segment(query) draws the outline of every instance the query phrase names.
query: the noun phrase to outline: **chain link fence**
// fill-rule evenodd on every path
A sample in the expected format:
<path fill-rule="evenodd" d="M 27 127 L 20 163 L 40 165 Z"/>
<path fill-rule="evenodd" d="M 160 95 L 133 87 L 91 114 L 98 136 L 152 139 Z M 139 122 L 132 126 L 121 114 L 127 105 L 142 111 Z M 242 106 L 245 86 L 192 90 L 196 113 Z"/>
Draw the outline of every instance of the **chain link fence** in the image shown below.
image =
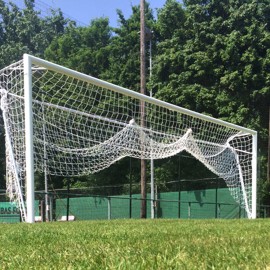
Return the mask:
<path fill-rule="evenodd" d="M 140 188 L 140 184 L 122 185 L 71 189 L 51 190 L 47 193 L 41 191 L 35 193 L 35 218 L 37 222 L 46 221 L 88 220 L 140 218 L 141 196 L 139 192 Z M 187 181 L 178 182 L 172 181 L 163 186 L 155 186 L 155 196 L 153 201 L 155 218 L 194 219 L 233 218 L 246 218 L 245 210 L 233 200 L 228 189 L 221 184 L 214 183 L 204 190 L 202 186 L 194 184 L 188 185 Z M 20 212 L 16 205 L 9 202 L 4 190 L 0 190 L 0 223 L 9 223 L 20 222 Z M 257 213 L 259 218 L 266 218 L 270 217 L 270 205 L 258 205 L 258 209 Z M 151 205 L 150 188 L 147 186 L 147 218 L 151 218 Z"/>

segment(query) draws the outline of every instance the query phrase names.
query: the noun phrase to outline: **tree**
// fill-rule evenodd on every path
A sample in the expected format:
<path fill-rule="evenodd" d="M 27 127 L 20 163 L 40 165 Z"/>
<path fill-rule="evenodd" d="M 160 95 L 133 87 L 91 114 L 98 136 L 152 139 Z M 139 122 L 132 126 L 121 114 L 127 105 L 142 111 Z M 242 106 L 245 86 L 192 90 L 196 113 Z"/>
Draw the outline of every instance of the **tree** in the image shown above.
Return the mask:
<path fill-rule="evenodd" d="M 140 91 L 140 22 L 140 6 L 132 6 L 132 14 L 127 20 L 121 11 L 117 9 L 117 13 L 119 18 L 119 27 L 113 29 L 115 34 L 112 38 L 109 48 L 110 53 L 109 58 L 109 67 L 106 72 L 102 74 L 102 78 L 116 84 L 126 87 L 135 91 Z M 152 28 L 154 21 L 153 15 L 148 3 L 145 3 L 145 23 L 148 28 Z"/>
<path fill-rule="evenodd" d="M 92 21 L 90 25 L 86 27 L 76 27 L 76 25 L 72 24 L 65 29 L 65 33 L 59 37 L 54 39 L 50 45 L 45 51 L 45 55 L 47 59 L 62 65 L 93 76 L 98 77 L 107 70 L 109 65 L 108 58 L 109 53 L 108 46 L 110 42 L 112 33 L 109 24 L 109 20 L 106 18 L 100 18 Z"/>
<path fill-rule="evenodd" d="M 225 0 L 221 1 L 197 0 L 188 0 L 184 2 L 186 8 L 184 14 L 180 13 L 176 16 L 183 22 L 178 29 L 171 33 L 172 38 L 161 40 L 158 46 L 158 53 L 154 73 L 156 77 L 154 86 L 157 92 L 157 97 L 196 111 L 209 114 L 236 124 L 242 125 L 259 131 L 259 146 L 262 156 L 266 155 L 268 115 L 268 109 L 270 97 L 269 62 L 269 46 L 270 38 L 268 21 L 269 1 L 239 1 Z M 166 14 L 166 10 L 174 1 L 167 1 L 163 11 L 158 14 Z M 265 164 L 264 162 L 261 177 L 265 178 Z M 161 15 L 158 19 L 158 23 L 164 19 Z"/>
<path fill-rule="evenodd" d="M 0 30 L 0 67 L 3 67 L 21 59 L 24 52 L 25 53 L 29 53 L 38 56 L 43 56 L 44 51 L 56 35 L 63 33 L 67 20 L 65 20 L 61 11 L 52 11 L 51 15 L 41 19 L 39 12 L 34 9 L 34 0 L 25 0 L 25 9 L 19 9 L 12 1 L 10 4 L 6 4 L 3 0 L 0 0 L 0 23 L 1 21 Z"/>
<path fill-rule="evenodd" d="M 139 57 L 140 51 L 139 43 L 140 19 L 140 11 L 138 5 L 132 8 L 133 13 L 130 18 L 125 19 L 123 13 L 119 10 L 117 11 L 119 18 L 119 28 L 110 29 L 108 19 L 104 18 L 93 20 L 88 27 L 76 27 L 76 25 L 71 25 L 67 27 L 64 34 L 53 41 L 46 51 L 45 55 L 47 59 L 65 66 L 82 72 L 114 83 L 134 90 L 139 91 L 140 77 L 140 61 Z M 85 177 L 75 179 L 73 186 L 81 185 L 86 186 L 100 184 L 100 185 L 125 183 L 128 179 L 130 158 L 126 158 L 111 166 L 110 169 Z M 152 12 L 146 4 L 146 16 L 149 27 L 153 19 Z M 133 179 L 139 179 L 139 172 L 137 172 Z M 110 103 L 108 96 L 104 104 Z M 116 176 L 111 172 L 117 172 Z M 131 111 L 126 113 L 132 113 Z"/>
<path fill-rule="evenodd" d="M 169 96 L 167 89 L 178 92 L 171 95 L 177 96 L 179 100 L 189 107 L 195 109 L 199 104 L 199 111 L 210 110 L 212 114 L 241 125 L 247 121 L 247 111 L 243 110 L 236 112 L 240 105 L 233 102 L 229 102 L 232 107 L 228 107 L 228 101 L 235 99 L 235 95 L 245 101 L 244 108 L 250 107 L 249 111 L 254 113 L 252 101 L 252 96 L 259 94 L 263 99 L 268 91 L 267 76 L 264 72 L 267 68 L 268 51 L 267 46 L 269 39 L 268 31 L 265 27 L 265 21 L 261 15 L 262 13 L 256 4 L 251 1 L 185 1 L 186 7 L 186 18 L 181 30 L 176 31 L 171 40 L 170 51 L 162 52 L 163 43 L 159 44 L 160 53 L 157 60 L 167 60 L 168 65 L 157 65 L 158 80 L 163 82 L 165 95 Z M 217 92 L 219 96 L 214 105 L 212 101 Z M 250 127 L 256 128 L 258 124 L 252 123 Z M 195 100 L 192 106 L 188 105 L 191 100 Z M 225 107 L 221 102 L 227 103 Z M 166 66 L 170 66 L 169 72 Z M 216 111 L 212 110 L 214 106 Z"/>
<path fill-rule="evenodd" d="M 155 27 L 155 34 L 158 35 L 160 41 L 163 42 L 167 40 L 171 40 L 176 34 L 177 31 L 177 33 L 182 31 L 183 27 L 183 23 L 185 20 L 185 12 L 180 3 L 175 0 L 167 0 L 163 8 L 159 9 L 158 12 L 158 19 L 157 23 Z"/>
<path fill-rule="evenodd" d="M 59 10 L 52 10 L 51 14 L 45 18 L 41 18 L 39 12 L 35 10 L 35 0 L 25 0 L 25 9 L 19 9 L 12 1 L 8 4 L 2 0 L 0 0 L 0 69 L 12 63 L 22 59 L 23 53 L 28 53 L 42 57 L 46 48 L 54 38 L 63 33 L 65 27 L 67 23 L 63 16 L 62 12 Z M 1 125 L 0 132 L 0 173 L 3 177 L 5 173 L 5 160 L 4 137 L 3 125 Z M 4 188 L 5 184 L 4 181 L 0 183 L 0 188 Z"/>

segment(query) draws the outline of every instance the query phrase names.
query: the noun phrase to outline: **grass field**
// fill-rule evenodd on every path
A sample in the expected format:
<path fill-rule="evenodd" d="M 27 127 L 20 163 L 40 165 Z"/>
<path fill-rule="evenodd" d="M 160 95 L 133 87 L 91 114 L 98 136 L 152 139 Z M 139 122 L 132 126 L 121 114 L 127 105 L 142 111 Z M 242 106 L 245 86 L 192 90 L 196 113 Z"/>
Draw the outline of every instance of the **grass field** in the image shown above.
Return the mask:
<path fill-rule="evenodd" d="M 61 222 L 32 224 L 0 224 L 0 269 L 7 269 L 146 269 L 270 269 L 270 219 L 266 220 L 130 220 Z"/>

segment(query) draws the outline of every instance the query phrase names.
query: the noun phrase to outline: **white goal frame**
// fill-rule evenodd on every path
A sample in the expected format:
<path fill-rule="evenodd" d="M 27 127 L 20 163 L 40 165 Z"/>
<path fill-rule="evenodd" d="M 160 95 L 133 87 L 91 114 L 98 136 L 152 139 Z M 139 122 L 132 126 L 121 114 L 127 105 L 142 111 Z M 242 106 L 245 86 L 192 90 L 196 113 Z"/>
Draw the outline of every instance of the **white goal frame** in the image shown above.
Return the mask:
<path fill-rule="evenodd" d="M 123 94 L 130 97 L 162 107 L 170 110 L 179 112 L 202 120 L 237 130 L 240 132 L 247 133 L 252 135 L 252 160 L 251 164 L 252 170 L 252 194 L 251 213 L 248 218 L 255 219 L 256 217 L 257 183 L 257 132 L 253 130 L 246 128 L 221 120 L 182 108 L 177 106 L 130 90 L 95 78 L 50 62 L 24 53 L 23 59 L 24 73 L 24 91 L 25 113 L 25 149 L 26 183 L 26 207 L 27 211 L 26 218 L 26 222 L 31 223 L 35 223 L 34 202 L 34 168 L 33 135 L 33 128 L 32 93 L 32 67 L 34 65 L 72 77 L 85 82 Z"/>

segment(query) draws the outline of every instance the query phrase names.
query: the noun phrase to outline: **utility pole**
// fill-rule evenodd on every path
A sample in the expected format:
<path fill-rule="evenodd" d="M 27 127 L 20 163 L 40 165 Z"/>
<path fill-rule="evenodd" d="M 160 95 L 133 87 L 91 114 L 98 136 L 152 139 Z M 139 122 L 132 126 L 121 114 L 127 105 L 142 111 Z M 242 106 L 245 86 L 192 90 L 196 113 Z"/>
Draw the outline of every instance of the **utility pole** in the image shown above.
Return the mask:
<path fill-rule="evenodd" d="M 141 89 L 141 94 L 145 94 L 146 92 L 146 77 L 145 56 L 145 4 L 145 0 L 140 0 L 140 75 L 141 79 L 140 83 Z M 142 218 L 146 218 L 146 161 L 142 157 L 141 162 L 141 210 L 140 217 Z M 141 121 L 141 128 L 144 129 L 145 125 L 145 102 L 141 101 L 140 105 Z M 142 149 L 143 147 L 143 142 L 142 144 Z M 143 140 L 143 135 L 142 138 Z"/>
<path fill-rule="evenodd" d="M 155 194 L 154 175 L 154 161 L 151 154 L 150 167 L 150 173 L 151 179 L 150 183 L 151 187 L 151 218 L 154 219 L 155 217 Z M 145 28 L 145 42 L 149 42 L 149 79 L 151 83 L 152 75 L 152 45 L 153 31 L 150 29 L 146 27 Z M 153 96 L 152 89 L 150 89 L 150 97 L 152 97 Z"/>
<path fill-rule="evenodd" d="M 267 181 L 270 182 L 270 105 L 268 108 L 269 112 L 268 119 L 268 158 L 267 173 Z"/>

